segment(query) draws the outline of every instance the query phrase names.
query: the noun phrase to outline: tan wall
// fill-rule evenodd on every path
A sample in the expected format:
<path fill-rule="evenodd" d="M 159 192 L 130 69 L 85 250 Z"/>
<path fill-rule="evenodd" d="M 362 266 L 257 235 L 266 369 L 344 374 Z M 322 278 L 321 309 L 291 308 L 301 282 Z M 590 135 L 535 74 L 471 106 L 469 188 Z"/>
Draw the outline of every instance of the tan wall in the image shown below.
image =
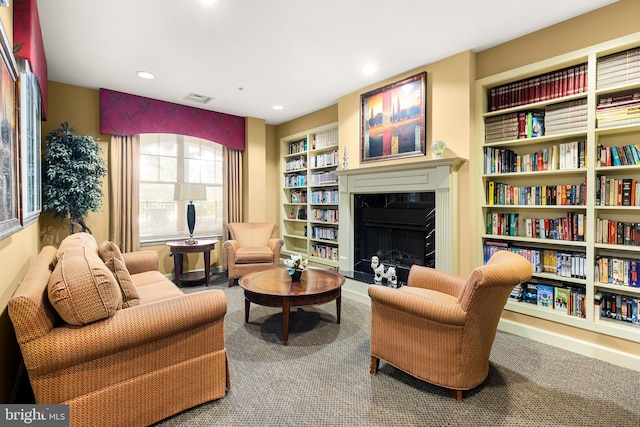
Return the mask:
<path fill-rule="evenodd" d="M 70 127 L 74 128 L 76 134 L 93 136 L 103 150 L 102 156 L 107 162 L 110 136 L 100 134 L 99 97 L 99 91 L 51 81 L 48 85 L 49 91 L 48 120 L 42 123 L 43 153 L 47 152 L 45 139 L 48 133 L 60 127 L 62 122 L 68 122 Z M 101 211 L 97 212 L 90 212 L 87 217 L 86 223 L 99 243 L 109 238 L 109 189 L 107 176 L 103 179 L 102 191 L 103 195 Z M 53 218 L 51 214 L 46 213 L 41 216 L 41 238 L 44 245 L 52 245 L 57 246 L 69 233 L 69 221 Z"/>
<path fill-rule="evenodd" d="M 479 236 L 473 226 L 477 221 L 469 221 L 468 216 L 478 211 L 473 209 L 467 190 L 472 186 L 474 158 L 473 139 L 474 134 L 473 119 L 475 63 L 475 54 L 467 51 L 367 87 L 339 98 L 338 104 L 340 153 L 347 147 L 349 169 L 364 168 L 380 166 L 381 162 L 360 164 L 360 95 L 369 91 L 423 71 L 427 71 L 427 111 L 426 136 L 427 158 L 431 158 L 430 145 L 433 140 L 442 139 L 448 145 L 443 157 L 459 157 L 470 160 L 462 165 L 458 172 L 459 188 L 457 201 L 460 224 L 458 232 L 459 257 L 454 263 L 456 272 L 467 273 L 472 269 L 472 245 L 461 244 L 474 235 Z M 423 156 L 385 161 L 384 165 L 402 164 L 423 160 Z"/>
<path fill-rule="evenodd" d="M 488 76 L 570 52 L 629 34 L 640 31 L 640 0 L 620 0 L 614 4 L 563 22 L 478 53 L 477 58 L 477 80 Z"/>
<path fill-rule="evenodd" d="M 288 136 L 307 131 L 308 130 L 338 121 L 338 103 L 288 122 L 278 125 L 276 129 L 276 136 L 278 144 L 280 139 Z"/>

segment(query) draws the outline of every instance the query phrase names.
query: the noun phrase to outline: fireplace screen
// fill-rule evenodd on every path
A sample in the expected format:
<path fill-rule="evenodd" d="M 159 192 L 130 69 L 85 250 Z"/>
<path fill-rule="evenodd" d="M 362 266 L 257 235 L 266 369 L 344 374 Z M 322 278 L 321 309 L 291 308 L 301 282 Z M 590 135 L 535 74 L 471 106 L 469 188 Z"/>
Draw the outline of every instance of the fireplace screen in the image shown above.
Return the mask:
<path fill-rule="evenodd" d="M 395 267 L 399 283 L 406 283 L 410 267 L 415 264 L 435 267 L 435 192 L 420 192 L 417 193 L 356 194 L 354 201 L 354 271 L 372 275 L 371 258 L 376 255 L 386 267 Z"/>

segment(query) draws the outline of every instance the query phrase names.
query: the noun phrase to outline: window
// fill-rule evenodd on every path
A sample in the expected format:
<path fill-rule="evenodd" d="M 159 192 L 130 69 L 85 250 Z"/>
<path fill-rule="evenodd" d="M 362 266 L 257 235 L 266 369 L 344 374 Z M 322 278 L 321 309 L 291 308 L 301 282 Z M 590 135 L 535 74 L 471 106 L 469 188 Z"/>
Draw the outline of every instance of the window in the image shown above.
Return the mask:
<path fill-rule="evenodd" d="M 222 145 L 196 137 L 168 134 L 141 134 L 140 139 L 139 217 L 140 237 L 142 242 L 160 241 L 188 235 L 186 220 L 187 201 L 174 201 L 174 188 L 177 182 L 206 184 L 207 200 L 194 202 L 196 209 L 196 224 L 194 234 L 198 236 L 221 236 L 223 217 L 223 156 Z"/>

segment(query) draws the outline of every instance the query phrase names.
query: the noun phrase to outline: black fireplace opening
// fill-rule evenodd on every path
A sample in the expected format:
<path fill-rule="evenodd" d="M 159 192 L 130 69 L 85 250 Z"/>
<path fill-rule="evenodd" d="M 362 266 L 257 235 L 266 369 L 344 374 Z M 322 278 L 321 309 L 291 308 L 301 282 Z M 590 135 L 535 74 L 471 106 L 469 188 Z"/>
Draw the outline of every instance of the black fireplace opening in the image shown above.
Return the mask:
<path fill-rule="evenodd" d="M 431 267 L 435 267 L 435 191 L 424 192 L 369 194 L 354 194 L 354 273 L 360 273 L 367 277 L 373 278 L 373 270 L 371 266 L 371 258 L 376 255 L 385 267 L 395 266 L 399 285 L 406 283 L 410 267 L 415 264 Z"/>

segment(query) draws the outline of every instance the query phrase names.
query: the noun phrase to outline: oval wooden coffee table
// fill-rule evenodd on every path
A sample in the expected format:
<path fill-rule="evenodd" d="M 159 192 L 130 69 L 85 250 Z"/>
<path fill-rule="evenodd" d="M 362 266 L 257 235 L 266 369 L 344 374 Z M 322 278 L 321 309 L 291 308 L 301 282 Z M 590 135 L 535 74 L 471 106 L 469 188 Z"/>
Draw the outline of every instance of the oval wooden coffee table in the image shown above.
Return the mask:
<path fill-rule="evenodd" d="M 244 289 L 245 301 L 245 322 L 248 322 L 249 316 L 250 303 L 272 307 L 282 307 L 283 331 L 283 344 L 287 346 L 289 329 L 290 307 L 316 305 L 336 300 L 337 317 L 337 324 L 340 324 L 341 306 L 341 288 L 345 281 L 345 277 L 335 271 L 311 268 L 304 271 L 299 281 L 292 281 L 285 267 L 277 267 L 273 269 L 250 273 L 241 277 L 238 284 Z"/>

